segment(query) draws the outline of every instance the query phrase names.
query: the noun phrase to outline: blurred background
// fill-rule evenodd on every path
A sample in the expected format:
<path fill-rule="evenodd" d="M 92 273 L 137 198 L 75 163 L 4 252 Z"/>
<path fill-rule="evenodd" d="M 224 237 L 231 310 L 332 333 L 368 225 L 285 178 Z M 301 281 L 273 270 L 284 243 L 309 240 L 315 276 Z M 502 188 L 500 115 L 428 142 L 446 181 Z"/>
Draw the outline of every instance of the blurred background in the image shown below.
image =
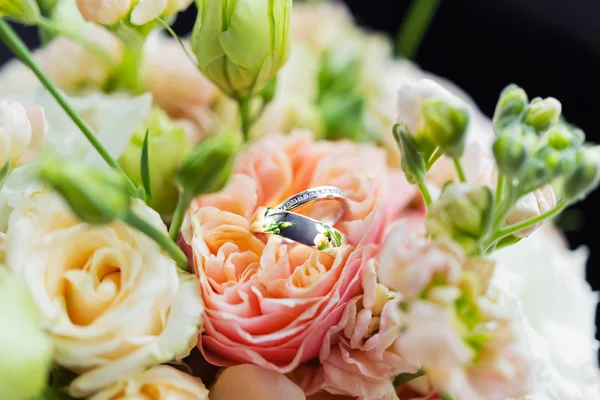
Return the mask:
<path fill-rule="evenodd" d="M 430 29 L 424 38 L 415 60 L 423 69 L 451 80 L 473 97 L 484 113 L 491 116 L 500 91 L 509 83 L 515 83 L 523 87 L 531 97 L 556 97 L 562 102 L 564 114 L 568 120 L 582 128 L 592 142 L 600 142 L 600 134 L 596 128 L 595 119 L 600 117 L 600 25 L 597 21 L 600 11 L 600 1 L 594 0 L 421 0 L 435 4 L 439 2 L 439 8 Z M 587 246 L 592 250 L 588 265 L 588 278 L 594 289 L 600 290 L 600 246 L 596 245 L 600 224 L 600 212 L 596 210 L 600 200 L 600 191 L 596 191 L 584 201 L 563 214 L 558 223 L 567 235 L 572 247 Z M 358 22 L 365 27 L 395 35 L 410 4 L 408 0 L 385 1 L 381 0 L 345 0 Z M 190 33 L 196 12 L 189 10 L 179 17 L 174 27 L 179 35 Z M 32 48 L 38 44 L 36 30 L 18 27 L 18 31 Z M 0 65 L 11 56 L 8 50 L 0 44 Z"/>

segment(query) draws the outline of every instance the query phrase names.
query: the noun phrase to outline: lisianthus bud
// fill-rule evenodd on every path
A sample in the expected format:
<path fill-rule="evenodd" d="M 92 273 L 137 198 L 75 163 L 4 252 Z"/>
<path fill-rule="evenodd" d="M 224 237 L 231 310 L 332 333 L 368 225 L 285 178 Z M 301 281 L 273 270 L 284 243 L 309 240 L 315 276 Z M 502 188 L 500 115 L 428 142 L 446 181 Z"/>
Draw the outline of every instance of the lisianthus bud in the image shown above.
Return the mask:
<path fill-rule="evenodd" d="M 425 158 L 429 157 L 438 146 L 448 155 L 452 157 L 458 157 L 463 153 L 466 129 L 468 122 L 468 111 L 466 105 L 455 96 L 435 82 L 427 79 L 422 79 L 417 82 L 405 85 L 400 89 L 398 97 L 398 122 L 406 125 L 409 132 L 415 139 L 419 149 Z"/>
<path fill-rule="evenodd" d="M 467 252 L 473 250 L 479 240 L 487 234 L 491 221 L 493 205 L 493 199 L 491 191 L 485 186 L 465 184 L 451 184 L 446 187 L 438 200 L 433 203 L 427 215 L 426 223 L 427 231 L 435 237 L 450 237 L 463 246 Z"/>
<path fill-rule="evenodd" d="M 121 218 L 129 211 L 131 200 L 127 190 L 127 182 L 124 176 L 113 170 L 101 170 L 88 168 L 77 163 L 55 158 L 48 158 L 44 163 L 40 173 L 40 178 L 62 195 L 77 216 L 84 221 L 91 224 L 105 224 L 115 219 Z"/>
<path fill-rule="evenodd" d="M 509 214 L 506 221 L 507 225 L 512 225 L 540 215 L 550 210 L 556 206 L 556 200 L 554 192 L 552 188 L 548 183 L 542 187 L 531 192 L 519 199 Z M 514 234 L 516 237 L 523 238 L 527 237 L 540 227 L 541 223 L 538 223 L 524 230 L 518 232 Z"/>
<path fill-rule="evenodd" d="M 585 134 L 579 129 L 570 129 L 565 125 L 558 124 L 548 129 L 543 135 L 542 139 L 546 144 L 554 149 L 562 151 L 571 148 L 579 147 L 585 140 Z"/>
<path fill-rule="evenodd" d="M 528 98 L 526 92 L 521 88 L 516 85 L 511 84 L 503 90 L 497 103 L 493 119 L 493 123 L 495 131 L 498 132 L 516 120 L 520 120 L 528 103 Z"/>
<path fill-rule="evenodd" d="M 528 158 L 531 145 L 534 140 L 529 140 L 528 135 L 520 126 L 515 125 L 506 129 L 498 136 L 493 145 L 493 151 L 499 171 L 503 174 L 509 177 L 513 177 L 519 174 Z"/>
<path fill-rule="evenodd" d="M 34 23 L 38 21 L 40 17 L 40 10 L 35 0 L 0 0 L 0 17 L 8 17 L 26 23 Z"/>
<path fill-rule="evenodd" d="M 192 47 L 201 69 L 205 75 L 219 86 L 231 97 L 242 98 L 248 96 L 251 91 L 259 92 L 287 61 L 290 48 L 290 29 L 292 6 L 292 0 L 280 0 L 276 1 L 264 0 L 197 0 L 198 15 L 192 35 Z"/>
<path fill-rule="evenodd" d="M 401 166 L 405 174 L 408 181 L 413 184 L 419 184 L 424 182 L 427 172 L 425 159 L 418 148 L 414 138 L 410 134 L 406 125 L 399 123 L 394 126 L 394 136 L 399 148 L 401 156 Z"/>
<path fill-rule="evenodd" d="M 549 98 L 543 99 L 538 98 L 533 100 L 530 104 L 525 114 L 523 121 L 526 125 L 533 127 L 538 132 L 542 132 L 558 122 L 562 111 L 562 105 L 557 99 L 550 97 Z"/>
<path fill-rule="evenodd" d="M 155 108 L 149 121 L 145 127 L 135 132 L 127 148 L 119 159 L 119 163 L 124 170 L 136 184 L 141 185 L 142 181 L 140 167 L 140 163 L 145 134 L 148 132 L 148 147 L 151 190 L 151 207 L 159 213 L 168 213 L 174 210 L 178 195 L 178 189 L 173 181 L 177 170 L 186 153 L 186 149 L 191 147 L 186 138 L 184 127 L 172 121 L 162 109 Z"/>
<path fill-rule="evenodd" d="M 585 197 L 588 193 L 596 188 L 600 182 L 600 146 L 595 146 L 582 149 L 575 157 L 575 167 L 571 173 L 564 179 L 563 190 L 563 194 L 567 200 L 574 201 Z"/>
<path fill-rule="evenodd" d="M 434 98 L 425 102 L 423 107 L 424 119 L 425 124 L 424 128 L 439 147 L 443 154 L 453 158 L 460 158 L 464 152 L 466 135 L 469 119 L 469 114 L 466 108 L 449 103 L 441 99 Z"/>
<path fill-rule="evenodd" d="M 38 106 L 32 106 L 24 107 L 18 103 L 11 103 L 4 101 L 0 101 L 0 170 L 10 161 L 13 167 L 18 166 L 28 161 L 42 144 L 47 132 L 47 123 L 42 109 Z"/>
<path fill-rule="evenodd" d="M 228 180 L 232 170 L 236 154 L 240 145 L 240 140 L 239 135 L 231 133 L 222 133 L 213 137 L 207 138 L 197 145 L 184 159 L 176 176 L 176 183 L 181 187 L 184 192 L 193 197 L 218 191 L 224 187 Z"/>
<path fill-rule="evenodd" d="M 162 16 L 169 16 L 186 9 L 191 4 L 192 0 L 167 0 L 157 1 L 143 0 L 139 1 L 125 0 L 77 0 L 77 4 L 81 13 L 87 21 L 94 22 L 103 25 L 114 25 L 120 21 L 128 19 L 134 25 L 143 25 L 156 19 Z"/>
<path fill-rule="evenodd" d="M 0 320 L 2 324 L 0 331 L 0 392 L 3 400 L 22 400 L 36 398 L 46 385 L 52 356 L 52 343 L 41 327 L 41 319 L 37 308 L 24 282 L 11 274 L 4 266 L 0 266 Z"/>

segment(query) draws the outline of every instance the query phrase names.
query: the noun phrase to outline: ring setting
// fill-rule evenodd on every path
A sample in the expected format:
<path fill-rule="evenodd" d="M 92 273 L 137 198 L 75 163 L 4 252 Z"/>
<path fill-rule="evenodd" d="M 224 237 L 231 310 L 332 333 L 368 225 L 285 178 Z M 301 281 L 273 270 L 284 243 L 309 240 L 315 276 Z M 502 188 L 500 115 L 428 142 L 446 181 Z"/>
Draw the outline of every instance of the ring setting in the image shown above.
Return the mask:
<path fill-rule="evenodd" d="M 340 247 L 344 244 L 344 237 L 342 233 L 332 226 L 347 212 L 346 194 L 338 188 L 331 186 L 323 186 L 306 190 L 292 196 L 273 208 L 267 208 L 261 221 L 254 225 L 253 232 L 257 234 L 277 235 L 289 243 L 299 243 L 322 251 L 326 251 Z M 300 208 L 309 205 L 314 207 L 316 211 L 319 211 L 315 204 L 324 200 L 333 200 L 338 203 L 337 209 L 334 214 L 322 219 L 317 219 L 294 212 Z"/>

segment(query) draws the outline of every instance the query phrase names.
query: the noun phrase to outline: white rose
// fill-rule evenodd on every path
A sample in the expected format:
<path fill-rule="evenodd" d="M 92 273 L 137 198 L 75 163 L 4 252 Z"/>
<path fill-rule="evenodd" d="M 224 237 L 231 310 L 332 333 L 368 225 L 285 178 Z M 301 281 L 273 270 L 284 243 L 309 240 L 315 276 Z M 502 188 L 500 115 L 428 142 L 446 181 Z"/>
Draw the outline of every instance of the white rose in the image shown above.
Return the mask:
<path fill-rule="evenodd" d="M 594 321 L 599 295 L 591 291 L 589 284 L 585 280 L 587 253 L 585 249 L 570 251 L 552 229 L 542 228 L 526 239 L 493 255 L 498 262 L 492 285 L 501 291 L 509 312 L 521 323 L 527 347 L 530 352 L 536 378 L 536 389 L 526 400 L 600 400 L 600 375 L 597 358 L 598 343 L 595 338 L 596 327 Z"/>
<path fill-rule="evenodd" d="M 143 372 L 134 375 L 120 381 L 106 389 L 93 395 L 89 400 L 138 400 L 146 397 L 148 393 L 156 394 L 151 399 L 158 400 L 208 400 L 208 392 L 201 380 L 168 366 L 160 365 Z"/>
<path fill-rule="evenodd" d="M 40 147 L 43 142 L 47 132 L 47 123 L 42 109 L 38 106 L 29 106 L 25 107 L 21 104 L 4 101 L 0 101 L 0 170 L 10 160 L 13 166 L 18 166 L 28 161 L 34 152 Z"/>
<path fill-rule="evenodd" d="M 55 344 L 55 362 L 81 374 L 70 386 L 69 391 L 72 396 L 85 396 L 114 382 L 119 378 L 145 369 L 153 365 L 187 356 L 196 343 L 202 320 L 203 304 L 199 284 L 193 275 L 179 273 L 174 261 L 163 252 L 158 245 L 142 233 L 121 222 L 103 226 L 91 226 L 80 222 L 57 195 L 50 193 L 33 194 L 10 215 L 7 236 L 4 246 L 7 265 L 26 282 L 42 315 L 44 324 Z M 158 214 L 140 202 L 135 205 L 136 213 L 166 233 L 166 229 Z"/>

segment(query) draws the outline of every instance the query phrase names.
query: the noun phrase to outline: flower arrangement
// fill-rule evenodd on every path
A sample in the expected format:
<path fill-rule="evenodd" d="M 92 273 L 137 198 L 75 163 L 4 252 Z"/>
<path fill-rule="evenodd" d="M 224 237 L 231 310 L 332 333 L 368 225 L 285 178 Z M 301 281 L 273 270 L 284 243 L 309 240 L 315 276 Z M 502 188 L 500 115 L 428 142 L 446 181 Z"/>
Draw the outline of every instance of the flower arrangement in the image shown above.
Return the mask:
<path fill-rule="evenodd" d="M 492 121 L 488 120 L 464 93 L 447 81 L 426 73 L 406 59 L 394 59 L 388 38 L 358 28 L 346 8 L 335 2 L 300 3 L 289 0 L 195 0 L 198 14 L 190 40 L 177 37 L 169 24 L 191 1 L 0 0 L 0 38 L 18 57 L 0 70 L 0 255 L 0 397 L 5 400 L 232 399 L 567 400 L 600 399 L 600 381 L 593 317 L 598 300 L 584 279 L 586 250 L 571 251 L 550 220 L 600 184 L 600 148 L 586 142 L 584 133 L 562 116 L 561 102 L 553 98 L 529 98 L 522 88 L 510 84 L 500 95 Z M 38 27 L 44 46 L 31 53 L 4 19 Z M 419 33 L 410 17 L 400 47 L 411 54 L 409 31 Z"/>

